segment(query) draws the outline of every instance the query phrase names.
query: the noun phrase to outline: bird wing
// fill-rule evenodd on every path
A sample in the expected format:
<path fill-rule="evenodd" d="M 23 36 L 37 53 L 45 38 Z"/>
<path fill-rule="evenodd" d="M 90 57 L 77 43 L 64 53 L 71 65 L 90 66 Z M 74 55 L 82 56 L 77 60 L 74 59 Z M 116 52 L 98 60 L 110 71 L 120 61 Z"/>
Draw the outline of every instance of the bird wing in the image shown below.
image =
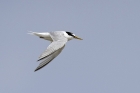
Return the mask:
<path fill-rule="evenodd" d="M 50 35 L 53 41 L 47 48 L 40 56 L 38 60 L 39 61 L 47 57 L 54 52 L 59 49 L 63 47 L 66 43 L 68 41 L 66 37 L 64 37 L 63 33 L 58 31 L 59 32 L 50 32 Z"/>
<path fill-rule="evenodd" d="M 55 41 L 51 43 L 47 48 L 40 56 L 38 60 L 39 61 L 46 58 L 50 55 L 62 48 L 64 47 L 65 43 L 60 41 Z"/>
<path fill-rule="evenodd" d="M 61 48 L 60 48 L 56 51 L 51 54 L 39 64 L 39 66 L 34 70 L 36 71 L 42 68 L 52 61 L 55 57 L 59 55 L 65 46 L 65 45 Z"/>
<path fill-rule="evenodd" d="M 53 60 L 54 58 L 60 54 L 66 43 L 68 41 L 66 37 L 64 37 L 63 33 L 59 32 L 51 32 L 50 34 L 53 41 L 41 55 L 42 56 L 40 56 L 38 61 L 43 60 L 36 69 L 35 71 L 36 71 L 43 67 Z"/>

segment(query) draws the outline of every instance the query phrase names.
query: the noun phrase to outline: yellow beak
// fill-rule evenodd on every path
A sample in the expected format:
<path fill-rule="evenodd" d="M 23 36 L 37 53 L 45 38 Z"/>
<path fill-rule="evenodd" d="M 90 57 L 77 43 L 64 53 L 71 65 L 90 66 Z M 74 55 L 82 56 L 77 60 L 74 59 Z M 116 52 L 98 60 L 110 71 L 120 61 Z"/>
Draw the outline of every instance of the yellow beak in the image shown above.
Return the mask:
<path fill-rule="evenodd" d="M 83 40 L 83 39 L 76 36 L 73 37 L 76 39 Z"/>

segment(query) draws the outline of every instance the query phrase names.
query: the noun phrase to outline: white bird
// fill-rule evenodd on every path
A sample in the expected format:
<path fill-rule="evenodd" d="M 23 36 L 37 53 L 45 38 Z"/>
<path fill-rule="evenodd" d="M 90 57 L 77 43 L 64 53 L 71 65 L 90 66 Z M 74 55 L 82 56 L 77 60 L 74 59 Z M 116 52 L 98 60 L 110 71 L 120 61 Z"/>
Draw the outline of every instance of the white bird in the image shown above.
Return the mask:
<path fill-rule="evenodd" d="M 66 42 L 75 38 L 76 39 L 82 40 L 82 39 L 78 37 L 74 34 L 70 32 L 64 31 L 55 31 L 53 32 L 46 32 L 42 33 L 34 32 L 30 32 L 29 34 L 38 36 L 39 37 L 46 40 L 51 41 L 51 43 L 47 48 L 40 56 L 38 60 L 39 61 L 43 60 L 42 61 L 39 65 L 35 70 L 36 71 L 42 68 L 48 64 L 50 62 L 57 56 L 59 55 L 65 46 L 66 43 L 68 43 Z"/>

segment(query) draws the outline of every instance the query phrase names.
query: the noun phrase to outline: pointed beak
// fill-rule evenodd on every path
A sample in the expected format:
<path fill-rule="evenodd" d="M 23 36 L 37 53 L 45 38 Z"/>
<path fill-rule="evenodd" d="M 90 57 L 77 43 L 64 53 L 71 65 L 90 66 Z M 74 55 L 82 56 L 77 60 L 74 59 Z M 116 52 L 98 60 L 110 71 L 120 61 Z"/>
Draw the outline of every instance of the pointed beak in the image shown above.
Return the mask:
<path fill-rule="evenodd" d="M 79 36 L 74 36 L 75 39 L 83 40 L 84 39 L 77 37 Z"/>

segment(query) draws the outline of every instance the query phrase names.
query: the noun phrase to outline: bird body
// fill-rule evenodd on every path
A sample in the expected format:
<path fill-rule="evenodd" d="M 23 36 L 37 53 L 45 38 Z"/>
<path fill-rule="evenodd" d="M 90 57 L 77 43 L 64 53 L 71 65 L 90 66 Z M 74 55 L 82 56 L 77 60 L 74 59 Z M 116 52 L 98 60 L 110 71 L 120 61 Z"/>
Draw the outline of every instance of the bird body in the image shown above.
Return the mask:
<path fill-rule="evenodd" d="M 57 56 L 59 55 L 65 46 L 65 45 L 67 42 L 68 41 L 73 39 L 73 38 L 82 40 L 82 39 L 76 36 L 74 36 L 76 35 L 70 32 L 64 31 L 56 31 L 52 32 L 47 32 L 43 33 L 33 32 L 28 33 L 34 35 L 35 35 L 41 38 L 46 40 L 51 41 L 51 43 L 47 48 L 40 56 L 38 60 L 39 61 L 43 60 L 42 61 L 39 65 L 35 70 L 36 71 L 40 69 L 45 66 L 50 62 Z"/>

